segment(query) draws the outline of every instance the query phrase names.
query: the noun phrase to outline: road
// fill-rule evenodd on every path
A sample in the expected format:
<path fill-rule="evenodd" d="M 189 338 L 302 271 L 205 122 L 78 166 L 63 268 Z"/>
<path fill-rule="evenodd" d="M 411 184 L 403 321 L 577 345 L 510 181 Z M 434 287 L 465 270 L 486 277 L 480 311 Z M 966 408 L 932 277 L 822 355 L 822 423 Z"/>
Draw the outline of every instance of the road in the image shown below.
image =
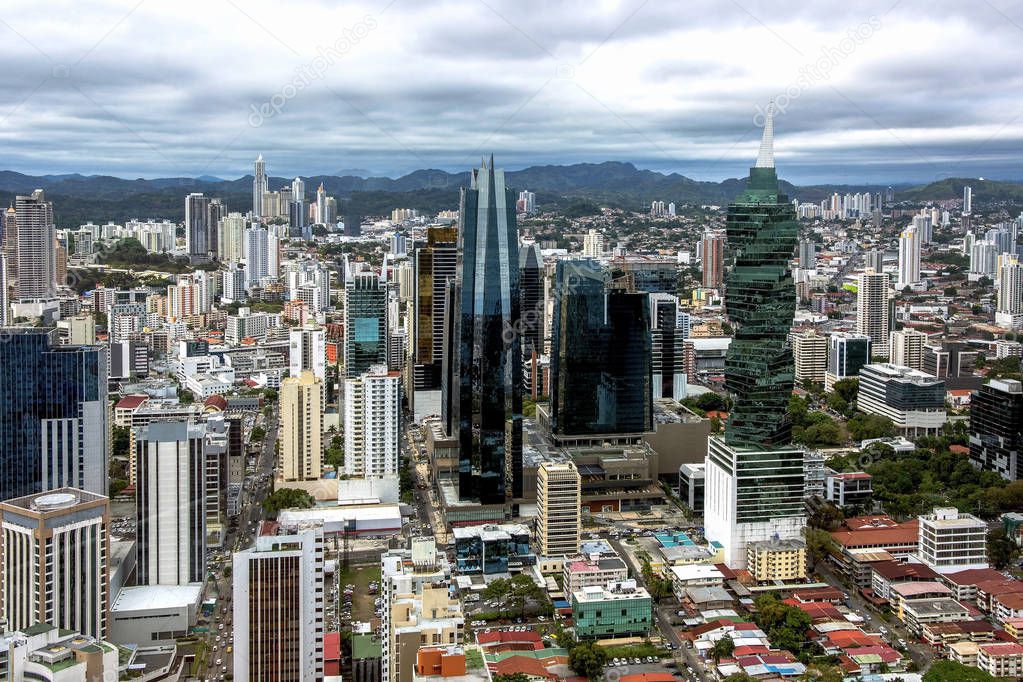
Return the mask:
<path fill-rule="evenodd" d="M 266 517 L 262 504 L 269 494 L 275 463 L 274 445 L 276 441 L 278 428 L 276 405 L 272 405 L 274 411 L 265 421 L 265 436 L 256 463 L 254 473 L 247 476 L 253 481 L 252 490 L 243 491 L 244 501 L 242 510 L 237 519 L 237 527 L 230 526 L 224 538 L 223 545 L 226 555 L 224 567 L 231 566 L 231 552 L 250 546 L 260 523 Z M 216 596 L 217 601 L 210 631 L 206 637 L 210 648 L 204 679 L 218 679 L 233 672 L 233 652 L 228 652 L 228 647 L 233 645 L 233 586 L 232 577 L 226 575 L 222 567 L 214 581 L 207 583 L 206 598 Z"/>

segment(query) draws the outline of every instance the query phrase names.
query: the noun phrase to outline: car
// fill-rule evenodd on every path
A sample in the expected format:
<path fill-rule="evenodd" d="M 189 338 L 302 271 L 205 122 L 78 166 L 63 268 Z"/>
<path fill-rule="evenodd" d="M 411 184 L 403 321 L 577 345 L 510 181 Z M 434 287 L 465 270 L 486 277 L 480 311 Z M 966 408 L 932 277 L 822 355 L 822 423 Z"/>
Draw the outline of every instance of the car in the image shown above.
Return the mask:
<path fill-rule="evenodd" d="M 215 665 L 218 666 L 222 665 L 222 660 L 218 658 L 215 662 Z"/>

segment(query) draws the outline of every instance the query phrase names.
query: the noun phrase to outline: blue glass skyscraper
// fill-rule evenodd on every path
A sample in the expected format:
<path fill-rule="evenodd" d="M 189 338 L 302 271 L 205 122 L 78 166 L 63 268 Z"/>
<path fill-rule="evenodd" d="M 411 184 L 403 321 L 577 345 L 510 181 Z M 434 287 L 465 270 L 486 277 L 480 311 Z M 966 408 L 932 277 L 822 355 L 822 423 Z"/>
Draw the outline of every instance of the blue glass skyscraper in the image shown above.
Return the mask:
<path fill-rule="evenodd" d="M 0 331 L 0 499 L 5 500 L 67 486 L 103 495 L 107 494 L 108 446 L 107 349 L 97 346 L 59 346 L 55 329 L 27 328 L 7 328 Z"/>
<path fill-rule="evenodd" d="M 457 425 L 459 444 L 459 499 L 496 505 L 522 496 L 522 375 L 518 240 L 514 195 L 505 187 L 504 172 L 494 169 L 492 156 L 490 162 L 473 171 L 470 187 L 462 190 L 460 204 L 459 252 L 456 335 L 451 351 L 455 353 L 458 391 L 453 406 L 453 425 Z"/>

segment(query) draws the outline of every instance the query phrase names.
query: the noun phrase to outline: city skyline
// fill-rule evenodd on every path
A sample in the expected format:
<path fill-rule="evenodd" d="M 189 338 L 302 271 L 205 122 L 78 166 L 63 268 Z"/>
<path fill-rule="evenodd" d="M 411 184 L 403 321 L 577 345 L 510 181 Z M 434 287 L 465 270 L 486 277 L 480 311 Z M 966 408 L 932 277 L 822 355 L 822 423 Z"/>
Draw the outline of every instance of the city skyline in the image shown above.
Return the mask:
<path fill-rule="evenodd" d="M 11 66 L 1 78 L 10 103 L 0 115 L 8 167 L 23 173 L 106 173 L 121 177 L 202 176 L 238 177 L 261 152 L 281 174 L 329 174 L 349 168 L 392 177 L 420 168 L 465 169 L 484 151 L 495 153 L 509 170 L 536 163 L 620 160 L 703 180 L 741 176 L 745 164 L 743 148 L 757 138 L 766 100 L 778 99 L 788 137 L 782 161 L 795 182 L 918 182 L 951 175 L 1022 179 L 1023 125 L 1014 117 L 1016 22 L 993 7 L 971 8 L 949 3 L 938 12 L 908 3 L 763 7 L 734 5 L 689 8 L 682 22 L 675 8 L 623 3 L 588 9 L 581 23 L 574 2 L 522 7 L 465 0 L 444 9 L 373 3 L 336 8 L 309 2 L 300 13 L 277 12 L 267 4 L 157 7 L 146 2 L 130 9 L 101 1 L 78 7 L 74 23 L 54 11 L 43 23 L 27 6 L 5 15 L 0 56 Z M 181 49 L 153 26 L 175 26 L 202 50 Z M 473 54 L 479 65 L 468 77 L 460 62 L 463 54 Z M 471 117 L 452 103 L 470 104 Z"/>

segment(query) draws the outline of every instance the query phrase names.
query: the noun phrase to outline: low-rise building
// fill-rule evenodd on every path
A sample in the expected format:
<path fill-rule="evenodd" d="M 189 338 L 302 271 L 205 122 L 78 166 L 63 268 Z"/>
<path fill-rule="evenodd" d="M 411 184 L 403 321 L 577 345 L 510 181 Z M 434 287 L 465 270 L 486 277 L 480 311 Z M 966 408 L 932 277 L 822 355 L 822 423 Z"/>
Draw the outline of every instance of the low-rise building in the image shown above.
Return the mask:
<path fill-rule="evenodd" d="M 45 623 L 38 623 L 21 630 L 0 634 L 0 678 L 7 680 L 31 680 L 37 682 L 92 682 L 96 680 L 119 680 L 119 650 L 108 642 L 58 628 Z"/>
<path fill-rule="evenodd" d="M 996 678 L 1016 678 L 1023 675 L 1023 645 L 1013 642 L 1000 642 L 979 645 L 977 661 L 977 667 Z"/>
<path fill-rule="evenodd" d="M 520 524 L 488 525 L 457 527 L 452 530 L 455 540 L 455 560 L 458 573 L 465 575 L 480 574 L 487 575 L 517 572 L 536 563 L 536 557 L 531 550 L 530 545 L 531 536 L 528 527 Z"/>
<path fill-rule="evenodd" d="M 600 638 L 634 636 L 647 636 L 652 626 L 652 600 L 646 589 L 638 586 L 634 580 L 628 580 L 611 584 L 606 587 L 590 586 L 572 593 L 572 614 L 576 635 L 580 638 Z"/>
<path fill-rule="evenodd" d="M 610 583 L 625 581 L 628 577 L 628 569 L 624 561 L 616 553 L 608 553 L 584 555 L 578 555 L 574 557 L 566 557 L 563 567 L 563 590 L 569 594 L 593 586 L 604 586 Z"/>
<path fill-rule="evenodd" d="M 947 508 L 935 508 L 933 513 L 919 516 L 919 552 L 916 558 L 939 573 L 948 573 L 971 569 L 982 569 L 988 567 L 986 548 L 987 525 L 984 521 L 970 514 L 962 513 L 953 507 Z"/>
<path fill-rule="evenodd" d="M 910 633 L 916 636 L 920 635 L 924 624 L 938 622 L 955 622 L 968 620 L 970 616 L 968 609 L 955 600 L 949 597 L 932 599 L 922 599 L 907 601 L 902 608 L 900 615 Z"/>
<path fill-rule="evenodd" d="M 772 540 L 749 543 L 747 547 L 747 569 L 755 581 L 762 582 L 773 582 L 778 581 L 787 582 L 805 579 L 807 551 L 805 541 L 794 539 L 789 540 Z"/>

